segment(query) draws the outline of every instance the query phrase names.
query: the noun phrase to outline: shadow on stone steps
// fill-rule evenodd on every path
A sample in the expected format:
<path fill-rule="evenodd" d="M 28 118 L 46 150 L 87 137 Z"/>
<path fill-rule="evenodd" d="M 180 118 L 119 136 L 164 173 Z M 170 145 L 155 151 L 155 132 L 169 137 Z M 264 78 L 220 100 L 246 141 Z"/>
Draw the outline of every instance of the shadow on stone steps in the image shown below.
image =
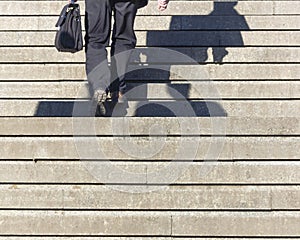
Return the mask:
<path fill-rule="evenodd" d="M 125 116 L 130 117 L 201 117 L 226 117 L 227 113 L 219 103 L 212 101 L 142 101 L 129 101 L 128 104 L 118 104 L 116 105 L 110 102 L 105 103 L 108 111 L 107 117 L 112 116 L 117 117 L 121 117 Z M 35 115 L 37 117 L 91 117 L 89 110 L 90 101 L 85 101 L 43 101 L 39 102 Z M 183 107 L 188 105 L 189 111 L 180 111 Z M 78 110 L 74 114 L 74 105 Z"/>

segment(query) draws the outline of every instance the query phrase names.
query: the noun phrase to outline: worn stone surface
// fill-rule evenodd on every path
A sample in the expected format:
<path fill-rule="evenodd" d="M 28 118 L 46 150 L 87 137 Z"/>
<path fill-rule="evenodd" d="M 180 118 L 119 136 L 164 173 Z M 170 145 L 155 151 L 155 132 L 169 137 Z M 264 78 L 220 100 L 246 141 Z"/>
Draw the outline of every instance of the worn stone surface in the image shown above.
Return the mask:
<path fill-rule="evenodd" d="M 262 15 L 285 14 L 299 14 L 299 9 L 298 5 L 294 3 L 296 1 L 279 1 L 239 1 L 239 4 L 234 8 L 242 15 Z M 19 1 L 6 1 L 0 0 L 0 7 L 1 13 L 5 15 L 9 14 L 18 15 L 57 15 L 60 11 L 62 7 L 65 3 L 65 1 L 54 1 L 50 2 L 44 1 L 35 1 L 29 4 L 24 5 Z M 151 1 L 148 7 L 141 9 L 138 13 L 141 15 L 165 15 L 171 12 L 173 16 L 174 15 L 184 15 L 182 14 L 191 15 L 193 14 L 198 15 L 207 15 L 212 11 L 213 7 L 213 2 L 209 1 L 172 1 L 168 11 L 162 12 L 157 11 L 157 7 L 155 1 Z M 80 2 L 81 8 L 82 13 L 84 13 L 84 2 Z"/>
<path fill-rule="evenodd" d="M 300 70 L 298 64 L 263 64 L 259 65 L 229 64 L 219 66 L 214 64 L 204 65 L 168 65 L 164 64 L 164 65 L 143 67 L 129 66 L 128 71 L 128 79 L 141 80 L 208 80 L 242 80 L 246 79 L 251 80 L 277 80 L 292 79 L 297 80 L 300 74 Z M 0 80 L 13 80 L 17 81 L 30 80 L 82 80 L 86 78 L 84 64 L 70 64 L 72 65 L 58 64 L 54 65 L 50 64 L 39 64 L 35 65 L 25 64 L 20 65 L 16 64 L 0 65 L 1 74 Z M 154 72 L 149 68 L 156 68 L 156 72 Z"/>
<path fill-rule="evenodd" d="M 129 83 L 128 86 L 129 91 L 126 94 L 127 99 L 132 100 L 161 99 L 170 100 L 203 99 L 248 99 L 263 99 L 274 98 L 278 99 L 295 98 L 300 98 L 300 82 L 280 81 L 252 81 L 222 81 L 218 82 L 208 81 L 193 81 L 179 82 L 173 81 L 168 84 L 152 83 Z M 79 99 L 89 99 L 90 95 L 87 82 L 77 82 L 49 82 L 30 82 L 26 83 L 20 82 L 12 83 L 0 82 L 0 97 L 8 99 L 23 98 L 39 98 L 46 99 L 44 98 Z"/>
<path fill-rule="evenodd" d="M 95 212 L 85 212 L 79 211 L 75 212 L 47 211 L 27 211 L 19 212 L 1 210 L 0 215 L 3 222 L 0 227 L 2 233 L 27 234 L 37 233 L 40 234 L 58 234 L 87 235 L 91 234 L 96 235 L 137 235 L 141 234 L 146 235 L 173 235 L 177 236 L 182 235 L 210 236 L 213 234 L 216 236 L 297 236 L 299 233 L 299 212 L 241 212 L 193 212 L 187 213 L 177 212 L 148 212 L 147 214 L 140 212 L 103 212 L 99 211 Z"/>
<path fill-rule="evenodd" d="M 116 109 L 113 116 L 118 117 L 118 116 L 153 117 L 183 117 L 187 116 L 210 117 L 236 117 L 240 118 L 249 117 L 264 117 L 273 118 L 284 117 L 288 118 L 293 117 L 299 117 L 298 113 L 300 101 L 299 100 L 287 101 L 280 101 L 264 100 L 256 101 L 250 100 L 198 101 L 187 102 L 187 101 L 180 102 L 173 100 L 171 101 L 129 101 L 125 110 L 122 106 Z M 7 117 L 25 117 L 72 117 L 73 115 L 74 101 L 62 99 L 63 100 L 44 100 L 0 100 L 0 116 Z M 92 116 L 85 111 L 89 103 L 85 101 L 75 102 L 80 109 L 82 109 L 82 115 L 78 114 L 73 116 Z M 188 111 L 182 112 L 182 107 L 187 107 Z M 165 111 L 171 108 L 174 112 Z M 211 119 L 213 122 L 218 120 Z"/>
<path fill-rule="evenodd" d="M 12 8 L 15 15 L 57 15 L 60 11 L 62 7 L 65 3 L 65 1 L 54 1 L 50 2 L 44 1 L 37 1 L 30 4 L 23 5 L 18 1 L 4 1 L 0 0 L 0 7 L 1 13 L 8 14 L 12 14 Z M 142 15 L 164 15 L 172 12 L 172 15 L 180 15 L 184 14 L 188 15 L 193 14 L 203 14 L 207 15 L 212 11 L 213 7 L 213 3 L 210 1 L 172 1 L 172 4 L 167 12 L 162 12 L 157 11 L 157 5 L 154 1 L 150 1 L 148 7 L 141 9 L 138 13 Z M 270 15 L 278 13 L 279 14 L 299 13 L 297 6 L 295 6 L 286 1 L 239 1 L 239 4 L 235 7 L 237 11 L 241 14 L 252 15 Z M 85 5 L 84 2 L 80 2 L 82 12 L 84 13 L 84 9 Z M 274 4 L 276 7 L 275 12 L 273 8 Z"/>
<path fill-rule="evenodd" d="M 0 232 L 3 234 L 25 234 L 30 235 L 37 234 L 41 235 L 45 234 L 60 235 L 114 235 L 118 236 L 141 235 L 171 235 L 171 218 L 169 213 L 149 212 L 146 214 L 143 212 L 122 212 L 80 211 L 73 212 L 61 211 L 0 211 L 0 218 L 3 222 L 0 226 Z"/>
<path fill-rule="evenodd" d="M 299 209 L 300 205 L 300 190 L 299 186 L 292 186 L 286 187 L 274 186 L 272 189 L 272 208 L 275 209 L 279 207 L 279 206 L 283 209 Z"/>
<path fill-rule="evenodd" d="M 203 163 L 199 162 L 177 163 L 183 171 L 179 174 L 177 179 L 175 179 L 175 183 L 180 184 L 192 184 L 196 185 L 207 184 L 250 184 L 254 185 L 261 184 L 291 184 L 298 185 L 300 182 L 300 161 L 262 161 L 248 160 L 250 161 L 232 162 L 209 162 Z M 92 175 L 85 166 L 84 162 L 76 161 L 57 161 L 53 160 L 45 161 L 9 161 L 0 161 L 1 170 L 0 179 L 2 183 L 14 183 L 18 184 L 25 183 L 50 183 L 87 184 L 102 183 Z M 118 168 L 123 169 L 128 171 L 147 174 L 147 182 L 156 184 L 161 183 L 168 184 L 171 183 L 161 178 L 155 178 L 151 175 L 162 168 L 168 168 L 170 163 L 149 162 L 132 162 L 125 161 L 112 164 Z M 112 183 L 120 183 L 117 177 Z M 111 161 L 105 164 L 112 165 Z M 133 183 L 133 181 L 129 181 L 126 183 Z M 274 208 L 276 205 L 274 200 Z"/>
<path fill-rule="evenodd" d="M 256 30 L 284 29 L 297 30 L 300 26 L 300 16 L 245 16 L 243 20 L 246 23 L 240 23 L 242 19 L 240 15 L 232 16 L 210 16 L 195 14 L 196 15 L 178 16 L 158 16 L 154 18 L 153 16 L 137 16 L 135 26 L 135 30 L 144 30 L 148 31 L 157 30 L 228 30 L 249 30 L 247 29 Z M 55 25 L 57 21 L 57 16 L 52 17 L 44 16 L 33 17 L 29 16 L 24 18 L 20 22 L 20 17 L 16 17 L 1 17 L 0 30 L 5 31 L 9 30 L 14 31 L 26 31 L 33 30 L 46 31 L 55 30 Z M 160 24 L 155 24 L 158 20 Z M 84 31 L 84 24 L 83 29 Z"/>
<path fill-rule="evenodd" d="M 88 240 L 92 240 L 99 239 L 99 237 L 47 237 L 47 239 L 52 240 L 63 240 L 67 239 L 74 240 L 83 240 L 81 239 Z M 195 238 L 177 237 L 155 237 L 151 236 L 151 239 L 156 240 L 172 240 L 176 239 L 189 240 L 197 240 L 204 239 L 200 237 L 198 238 L 193 237 Z M 105 237 L 105 239 L 110 240 L 147 240 L 150 238 L 148 237 Z M 35 237 L 11 237 L 8 239 L 13 240 L 17 240 L 21 239 L 26 240 L 37 240 L 41 238 Z M 250 238 L 238 238 L 234 237 L 230 238 L 226 237 L 221 239 L 228 240 L 235 240 L 233 239 L 240 240 L 246 240 Z M 300 239 L 298 238 L 290 238 L 286 237 L 288 238 L 269 238 L 267 239 L 274 240 L 285 240 Z M 221 238 L 208 238 L 211 240 L 218 240 Z M 1 240 L 6 239 L 8 238 L 6 237 L 0 237 Z"/>
<path fill-rule="evenodd" d="M 47 237 L 47 239 L 52 240 L 63 240 L 67 239 L 74 240 L 80 240 L 84 239 L 85 240 L 92 240 L 99 239 L 99 237 Z M 105 237 L 105 239 L 110 240 L 147 240 L 150 238 L 148 237 Z M 175 237 L 155 237 L 151 236 L 151 239 L 156 240 L 171 240 L 178 239 L 187 240 L 204 239 L 200 237 L 198 238 L 193 238 L 179 237 L 181 238 Z M 17 240 L 21 239 L 26 240 L 37 240 L 41 238 L 39 237 L 11 237 L 8 239 L 13 240 Z M 269 238 L 267 239 L 274 240 L 285 240 L 300 239 L 298 238 Z M 246 240 L 249 238 L 235 238 L 237 237 L 230 238 L 226 237 L 221 239 L 228 240 L 235 240 L 233 239 L 240 240 Z M 208 238 L 211 240 L 218 240 L 221 238 Z M 8 238 L 6 237 L 0 237 L 1 240 L 5 239 L 6 240 Z"/>
<path fill-rule="evenodd" d="M 185 139 L 178 137 L 137 137 L 133 138 L 117 137 L 80 137 L 76 138 L 70 137 L 1 137 L 0 142 L 3 147 L 0 151 L 0 158 L 3 159 L 98 159 L 106 160 L 115 159 L 126 160 L 124 159 L 147 160 L 153 159 L 161 160 L 165 159 L 172 160 L 201 160 L 206 159 L 212 156 L 214 160 L 223 159 L 231 160 L 234 159 L 299 159 L 299 151 L 300 143 L 298 137 L 224 137 L 220 138 L 200 137 L 190 137 Z"/>
<path fill-rule="evenodd" d="M 143 135 L 155 135 L 159 136 L 172 135 L 188 136 L 197 135 L 264 135 L 300 135 L 300 130 L 299 119 L 295 117 L 217 117 L 213 120 L 207 117 L 200 118 L 192 117 L 186 120 L 184 117 L 172 118 L 159 117 L 153 118 L 78 118 L 76 119 L 64 117 L 41 117 L 39 118 L 31 117 L 21 118 L 16 117 L 6 118 L 4 117 L 0 119 L 0 135 L 9 136 L 31 135 L 54 136 L 87 135 L 109 136 L 121 134 L 125 136 L 134 135 L 134 136 Z M 82 124 L 82 128 L 75 132 L 73 125 L 74 121 L 78 121 Z M 215 128 L 213 124 L 215 122 L 224 123 L 224 128 Z M 154 126 L 159 126 L 162 131 L 154 131 Z M 114 126 L 122 124 L 123 128 L 115 129 Z M 96 126 L 92 130 L 88 128 L 89 124 Z"/>
<path fill-rule="evenodd" d="M 164 47 L 175 46 L 182 46 L 182 41 L 184 41 L 187 47 L 196 46 L 224 46 L 228 47 L 233 46 L 239 47 L 244 46 L 299 46 L 300 31 L 269 31 L 265 30 L 263 31 L 241 31 L 240 33 L 243 39 L 243 43 L 234 41 L 234 32 L 226 31 L 189 31 L 188 36 L 185 32 L 175 31 L 149 31 L 151 32 L 139 31 L 136 33 L 138 41 L 137 42 L 137 46 L 153 46 L 157 47 L 160 46 Z M 55 32 L 0 32 L 0 46 L 54 46 Z"/>
<path fill-rule="evenodd" d="M 183 235 L 198 236 L 253 236 L 299 236 L 299 224 L 300 212 L 283 212 L 279 211 L 277 212 L 208 212 L 186 213 L 177 213 L 172 216 L 172 231 L 174 235 L 185 236 Z"/>
<path fill-rule="evenodd" d="M 11 47 L 0 47 L 0 61 L 7 63 L 41 63 L 54 62 L 61 63 L 65 62 L 76 63 L 85 61 L 84 51 L 79 52 L 71 55 L 70 54 L 58 52 L 54 47 L 17 47 L 19 48 Z M 227 47 L 228 54 L 223 59 L 223 63 L 230 63 L 234 62 L 238 63 L 242 62 L 253 63 L 261 62 L 265 63 L 272 62 L 277 63 L 300 62 L 300 52 L 299 48 L 295 47 Z M 179 58 L 173 59 L 155 55 L 158 51 L 152 52 L 151 48 L 136 48 L 132 55 L 131 63 L 151 63 L 164 62 L 172 64 L 176 64 L 181 63 Z M 169 49 L 175 51 L 179 54 L 185 54 L 187 59 L 191 58 L 200 63 L 206 62 L 210 64 L 213 60 L 212 50 L 204 47 L 178 47 Z M 221 51 L 221 47 L 214 47 L 217 51 Z M 141 55 L 146 56 L 146 58 L 141 57 Z M 109 47 L 107 51 L 111 51 Z"/>
<path fill-rule="evenodd" d="M 58 209 L 62 208 L 67 209 L 122 209 L 141 210 L 158 209 L 162 210 L 167 209 L 182 209 L 189 210 L 212 209 L 210 210 L 221 209 L 225 210 L 234 209 L 262 209 L 271 209 L 271 187 L 216 186 L 197 186 L 193 187 L 187 186 L 172 186 L 145 193 L 141 192 L 136 193 L 116 191 L 112 186 L 87 186 L 75 185 L 71 186 L 47 185 L 40 186 L 15 184 L 13 185 L 5 185 L 0 188 L 0 205 L 1 209 L 10 208 L 47 208 Z M 280 205 L 276 205 L 276 209 L 282 209 Z"/>

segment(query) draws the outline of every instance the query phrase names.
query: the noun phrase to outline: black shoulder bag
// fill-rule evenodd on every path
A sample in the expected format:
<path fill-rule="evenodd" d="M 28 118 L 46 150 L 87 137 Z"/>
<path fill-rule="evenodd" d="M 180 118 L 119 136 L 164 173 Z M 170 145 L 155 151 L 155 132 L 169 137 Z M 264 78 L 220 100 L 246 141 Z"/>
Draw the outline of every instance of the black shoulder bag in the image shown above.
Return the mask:
<path fill-rule="evenodd" d="M 82 30 L 80 10 L 79 4 L 70 3 L 72 4 L 68 4 L 63 8 L 57 23 L 56 22 L 57 31 L 55 39 L 55 46 L 59 52 L 69 52 L 74 53 L 79 51 L 83 49 L 83 43 Z"/>

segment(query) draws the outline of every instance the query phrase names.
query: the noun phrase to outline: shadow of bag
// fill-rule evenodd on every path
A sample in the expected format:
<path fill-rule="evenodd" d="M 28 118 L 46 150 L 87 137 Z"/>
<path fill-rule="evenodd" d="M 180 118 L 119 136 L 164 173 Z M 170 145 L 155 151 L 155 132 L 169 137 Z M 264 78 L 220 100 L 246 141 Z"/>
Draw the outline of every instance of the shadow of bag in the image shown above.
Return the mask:
<path fill-rule="evenodd" d="M 66 5 L 62 10 L 59 18 L 55 26 L 57 30 L 55 38 L 55 46 L 58 51 L 63 52 L 69 52 L 74 53 L 79 51 L 83 49 L 83 45 L 82 28 L 81 21 L 80 8 L 79 4 L 75 4 L 71 3 Z"/>

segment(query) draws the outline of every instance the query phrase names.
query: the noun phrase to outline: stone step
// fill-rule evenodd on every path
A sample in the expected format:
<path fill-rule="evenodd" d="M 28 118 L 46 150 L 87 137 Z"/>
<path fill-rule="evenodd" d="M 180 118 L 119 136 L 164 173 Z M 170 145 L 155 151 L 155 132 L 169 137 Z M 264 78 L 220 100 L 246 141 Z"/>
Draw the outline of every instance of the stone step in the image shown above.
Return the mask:
<path fill-rule="evenodd" d="M 120 104 L 113 112 L 112 116 L 157 117 L 183 117 L 187 116 L 192 117 L 251 117 L 299 117 L 300 100 L 273 100 L 241 100 L 207 101 L 164 101 L 132 101 L 128 102 L 128 106 Z M 91 116 L 88 111 L 90 106 L 88 101 L 83 101 L 51 100 L 0 100 L 0 116 L 5 117 L 52 117 Z M 107 105 L 108 111 L 112 109 L 108 103 Z M 74 105 L 77 112 L 73 113 Z"/>
<path fill-rule="evenodd" d="M 281 80 L 294 79 L 298 80 L 300 75 L 300 69 L 299 64 L 253 64 L 249 65 L 243 64 L 230 64 L 218 65 L 214 64 L 202 65 L 168 65 L 164 64 L 158 65 L 152 64 L 154 65 L 137 66 L 139 65 L 130 65 L 128 69 L 128 79 L 137 80 L 210 80 L 261 80 Z M 34 80 L 82 80 L 86 78 L 85 68 L 85 64 L 37 64 L 33 65 L 29 64 L 2 64 L 0 67 L 0 80 L 3 81 L 11 80 L 15 81 Z"/>
<path fill-rule="evenodd" d="M 130 100 L 174 100 L 197 99 L 269 99 L 287 99 L 300 98 L 300 81 L 252 81 L 208 81 L 178 82 L 174 81 L 169 84 L 159 83 L 128 83 L 128 91 L 125 96 Z M 89 87 L 87 81 L 79 82 L 65 81 L 67 82 L 0 82 L 0 98 L 9 99 L 43 99 L 47 98 L 62 99 L 86 99 L 90 98 Z"/>
<path fill-rule="evenodd" d="M 261 31 L 136 31 L 137 39 L 137 46 L 153 46 L 157 47 L 162 46 L 166 47 L 183 46 L 203 47 L 212 46 L 222 46 L 226 47 L 235 46 L 235 47 L 248 46 L 299 46 L 300 31 L 270 31 L 265 30 Z M 29 32 L 24 31 L 16 32 L 9 32 L 5 31 L 0 33 L 0 46 L 17 46 L 21 47 L 28 46 L 54 46 L 55 32 L 35 32 L 37 31 Z"/>
<path fill-rule="evenodd" d="M 56 237 L 51 237 L 47 236 L 47 239 L 50 240 L 92 240 L 99 239 L 99 237 Z M 147 240 L 150 238 L 144 237 L 105 237 L 105 240 Z M 20 236 L 18 237 L 0 237 L 0 240 L 8 240 L 6 239 L 13 240 L 21 240 L 19 239 L 26 240 L 37 240 L 42 238 L 40 237 L 32 237 L 34 236 L 28 237 Z M 151 239 L 156 240 L 172 240 L 175 238 L 171 237 L 151 237 Z M 189 238 L 182 238 L 182 240 L 192 240 Z M 238 240 L 242 240 L 242 238 L 235 238 Z M 275 239 L 269 238 L 271 239 L 269 240 L 277 240 Z M 216 239 L 211 239 L 214 240 L 218 240 Z M 284 239 L 280 239 L 278 240 L 282 240 Z"/>
<path fill-rule="evenodd" d="M 0 11 L 1 15 L 43 15 L 59 15 L 62 8 L 66 3 L 65 1 L 39 1 L 25 0 L 25 4 L 20 1 L 14 1 L 0 0 Z M 237 6 L 233 7 L 242 15 L 272 15 L 295 14 L 299 14 L 299 5 L 295 4 L 295 1 L 280 1 L 277 0 L 273 1 L 239 1 Z M 142 15 L 207 15 L 211 13 L 214 7 L 212 1 L 209 1 L 172 1 L 169 6 L 168 10 L 164 12 L 159 12 L 157 9 L 157 5 L 155 1 L 150 1 L 148 7 L 139 10 L 137 14 Z M 83 1 L 80 2 L 82 14 L 84 10 L 85 5 Z M 222 15 L 227 12 L 223 11 L 218 14 Z"/>
<path fill-rule="evenodd" d="M 0 62 L 5 63 L 65 63 L 85 63 L 85 55 L 84 51 L 74 54 L 70 54 L 58 52 L 54 47 L 0 47 Z M 237 47 L 233 48 L 231 47 L 225 49 L 229 52 L 223 59 L 223 63 L 292 63 L 300 63 L 300 49 L 297 47 Z M 213 59 L 212 48 L 202 47 L 181 47 L 177 48 L 169 48 L 172 50 L 182 54 L 186 55 L 186 58 L 192 58 L 196 62 L 205 63 L 212 63 Z M 131 63 L 157 63 L 159 59 L 153 55 L 151 51 L 156 52 L 156 49 L 146 48 L 137 48 L 133 53 L 131 59 Z M 176 64 L 180 64 L 181 60 L 176 58 L 174 59 L 168 59 L 162 58 L 160 62 L 171 62 Z M 214 47 L 214 51 L 220 52 L 224 49 L 221 47 Z"/>
<path fill-rule="evenodd" d="M 47 236 L 47 239 L 50 240 L 95 240 L 100 238 L 98 237 L 54 237 Z M 146 237 L 105 237 L 105 240 L 147 240 L 150 238 Z M 26 240 L 38 240 L 42 238 L 40 237 L 29 236 L 31 237 L 18 236 L 20 237 L 0 237 L 0 240 L 8 240 L 6 239 L 13 240 L 21 240 L 19 239 Z M 175 238 L 171 237 L 151 237 L 151 239 L 156 240 L 172 240 Z M 189 238 L 180 238 L 183 240 L 192 240 Z M 242 238 L 235 238 L 238 240 L 242 240 Z M 270 238 L 270 240 L 278 240 L 276 239 L 274 239 Z M 213 239 L 209 238 L 212 240 L 216 240 L 218 239 Z M 277 239 L 279 240 L 283 240 L 284 239 Z"/>
<path fill-rule="evenodd" d="M 177 213 L 172 216 L 172 234 L 179 236 L 234 236 L 298 236 L 300 229 L 296 230 L 298 225 L 300 214 L 299 212 L 283 212 L 280 211 L 276 212 L 216 212 L 212 213 L 204 212 L 196 212 L 192 213 L 188 212 L 184 213 Z"/>
<path fill-rule="evenodd" d="M 176 16 L 137 16 L 135 24 L 135 30 L 145 30 L 149 31 L 154 30 L 241 30 L 285 30 L 299 30 L 300 26 L 300 15 L 296 16 L 292 15 L 288 16 L 243 16 L 239 15 L 231 16 L 202 16 L 198 15 Z M 58 16 L 39 16 L 35 17 L 31 16 L 22 17 L 18 16 L 14 17 L 0 17 L 0 31 L 46 31 L 55 30 L 55 25 L 58 19 Z M 83 31 L 84 29 L 84 23 L 83 25 Z"/>
<path fill-rule="evenodd" d="M 300 146 L 299 137 L 262 137 L 258 136 L 252 137 L 189 137 L 185 138 L 177 137 L 157 137 L 153 136 L 147 137 L 124 137 L 120 136 L 110 137 L 84 137 L 80 136 L 64 137 L 0 137 L 0 142 L 3 146 L 0 150 L 0 159 L 89 159 L 108 160 L 112 159 L 119 160 L 197 160 L 214 159 L 227 160 L 250 159 L 278 159 L 299 159 L 300 155 L 298 150 Z"/>
<path fill-rule="evenodd" d="M 183 171 L 171 180 L 153 175 L 166 167 L 167 170 L 170 166 L 170 162 L 145 161 L 141 162 L 133 162 L 127 161 L 115 162 L 109 161 L 101 163 L 102 166 L 113 167 L 113 172 L 117 169 L 122 169 L 128 173 L 143 174 L 143 178 L 140 178 L 138 182 L 146 184 L 168 184 L 173 183 L 176 185 L 253 185 L 288 185 L 300 185 L 300 161 L 291 161 L 287 160 L 275 161 L 258 161 L 254 160 L 226 162 L 219 161 L 211 162 L 176 162 L 176 166 Z M 16 160 L 6 160 L 0 161 L 0 181 L 4 184 L 38 184 L 41 186 L 49 184 L 71 184 L 78 185 L 107 183 L 107 188 L 113 187 L 117 183 L 120 189 L 122 184 L 137 184 L 136 179 L 127 177 L 122 179 L 116 175 L 107 176 L 106 181 L 101 181 L 87 168 L 86 161 L 59 161 L 52 159 L 50 160 L 36 160 L 35 162 L 31 160 L 26 161 Z M 299 201 L 294 201 L 290 206 L 298 205 Z M 292 191 L 293 187 L 285 187 Z M 292 193 L 286 200 L 293 196 Z M 128 187 L 125 185 L 123 189 Z"/>
<path fill-rule="evenodd" d="M 63 186 L 59 185 L 14 185 L 0 185 L 0 205 L 1 209 L 63 209 L 68 210 L 72 209 L 107 210 L 120 210 L 124 209 L 131 210 L 221 210 L 290 210 L 299 210 L 300 203 L 293 200 L 300 197 L 300 186 L 198 186 L 166 186 L 162 187 L 161 191 L 142 192 L 151 189 L 151 186 L 131 186 L 138 194 L 133 194 L 129 192 L 114 191 L 113 186 L 93 185 L 67 185 Z"/>
<path fill-rule="evenodd" d="M 0 230 L 2 234 L 19 235 L 50 235 L 87 236 L 91 235 L 98 236 L 131 236 L 135 235 L 144 236 L 228 236 L 259 236 L 263 237 L 282 236 L 282 237 L 297 236 L 300 234 L 300 230 L 298 226 L 300 215 L 299 211 L 288 212 L 284 211 L 270 212 L 252 212 L 232 211 L 208 212 L 204 211 L 195 212 L 191 211 L 187 212 L 180 212 L 170 211 L 166 212 L 152 211 L 120 211 L 58 211 L 37 211 L 31 210 L 17 211 L 0 210 L 0 218 L 5 220 L 0 226 Z"/>
<path fill-rule="evenodd" d="M 160 117 L 150 118 L 91 118 L 80 118 L 76 119 L 64 117 L 52 117 L 48 118 L 44 117 L 28 117 L 24 118 L 18 117 L 11 117 L 7 118 L 3 117 L 0 120 L 0 136 L 67 136 L 74 135 L 74 131 L 73 124 L 77 122 L 82 122 L 82 130 L 75 135 L 84 135 L 111 136 L 117 133 L 114 127 L 118 125 L 125 126 L 122 132 L 123 136 L 153 135 L 155 133 L 156 136 L 160 135 L 183 136 L 216 135 L 277 135 L 282 135 L 286 136 L 291 135 L 300 135 L 300 121 L 299 117 L 245 117 L 207 118 L 192 118 L 186 119 L 181 117 L 175 118 L 164 118 Z M 214 122 L 218 122 L 226 125 L 226 130 L 214 127 Z M 83 127 L 93 122 L 95 129 L 91 132 Z M 154 132 L 154 127 L 159 125 L 163 132 Z M 191 126 L 198 126 L 198 128 L 188 129 L 189 124 Z M 185 123 L 185 129 L 181 126 Z"/>
<path fill-rule="evenodd" d="M 47 239 L 52 240 L 67 240 L 65 239 L 72 240 L 92 240 L 99 239 L 99 237 L 51 237 L 47 236 Z M 187 240 L 197 240 L 204 239 L 201 237 L 190 238 L 188 237 L 179 237 L 181 238 L 173 237 L 155 237 L 151 236 L 151 239 L 156 240 L 172 240 L 176 239 Z M 105 237 L 105 240 L 147 240 L 150 238 L 148 237 Z M 4 237 L 0 237 L 0 240 L 8 240 L 6 239 L 13 240 L 21 240 L 19 239 L 26 240 L 37 240 L 41 238 L 39 237 L 26 237 L 22 236 L 24 237 L 8 237 L 10 238 Z M 286 240 L 299 239 L 297 238 L 270 238 L 268 237 L 269 240 Z M 234 237 L 230 238 L 227 237 L 222 239 L 231 240 L 246 240 L 246 238 L 242 238 Z M 206 238 L 206 239 L 215 240 L 219 240 L 223 238 L 214 238 L 208 237 L 210 238 Z"/>
<path fill-rule="evenodd" d="M 79 211 L 74 212 L 52 211 L 8 211 L 2 210 L 0 213 L 0 219 L 6 219 L 0 226 L 0 232 L 4 235 L 8 234 L 15 235 L 50 235 L 55 236 L 66 235 L 70 236 L 75 235 L 85 236 L 96 235 L 100 236 L 107 235 L 115 236 L 152 235 L 170 235 L 171 225 L 171 218 L 168 213 L 150 212 L 125 212 L 113 211 L 107 212 L 97 211 L 93 212 Z"/>

